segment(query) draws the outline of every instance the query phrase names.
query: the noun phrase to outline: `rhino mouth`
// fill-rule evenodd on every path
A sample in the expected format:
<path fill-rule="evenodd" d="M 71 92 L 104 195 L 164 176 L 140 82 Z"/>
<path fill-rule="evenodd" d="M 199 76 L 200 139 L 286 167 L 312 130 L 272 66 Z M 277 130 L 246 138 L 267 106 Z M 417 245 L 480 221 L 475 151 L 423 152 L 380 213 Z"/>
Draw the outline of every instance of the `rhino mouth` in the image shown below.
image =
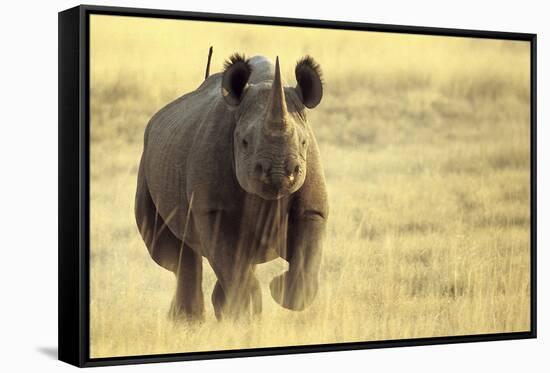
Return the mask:
<path fill-rule="evenodd" d="M 260 180 L 256 179 L 254 183 L 255 184 L 254 193 L 260 197 L 267 200 L 275 200 L 280 199 L 289 195 L 294 192 L 294 188 L 296 184 L 295 180 L 290 180 L 282 182 L 269 182 L 265 180 Z"/>
<path fill-rule="evenodd" d="M 263 187 L 259 195 L 261 197 L 264 199 L 269 200 L 277 200 L 282 198 L 291 194 L 290 190 L 286 189 L 274 189 L 270 187 Z"/>

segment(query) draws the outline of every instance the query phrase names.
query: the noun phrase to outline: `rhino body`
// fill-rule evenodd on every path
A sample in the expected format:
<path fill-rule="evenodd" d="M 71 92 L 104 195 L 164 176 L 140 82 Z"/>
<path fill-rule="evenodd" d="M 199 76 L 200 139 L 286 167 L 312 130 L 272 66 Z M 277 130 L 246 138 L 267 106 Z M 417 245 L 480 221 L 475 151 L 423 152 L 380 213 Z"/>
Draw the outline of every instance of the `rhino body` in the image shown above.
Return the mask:
<path fill-rule="evenodd" d="M 322 245 L 328 211 L 326 188 L 317 145 L 311 128 L 305 120 L 304 92 L 308 87 L 285 87 L 281 80 L 278 59 L 275 66 L 263 56 L 249 59 L 237 58 L 227 64 L 224 72 L 211 75 L 196 90 L 173 101 L 153 116 L 145 130 L 143 152 L 138 173 L 135 211 L 137 226 L 154 261 L 176 275 L 177 286 L 170 312 L 174 318 L 201 319 L 205 313 L 202 286 L 202 256 L 208 260 L 218 278 L 211 298 L 217 318 L 261 312 L 261 289 L 255 274 L 255 265 L 281 257 L 290 263 L 287 271 L 270 282 L 271 295 L 283 307 L 295 310 L 304 309 L 317 294 Z"/>

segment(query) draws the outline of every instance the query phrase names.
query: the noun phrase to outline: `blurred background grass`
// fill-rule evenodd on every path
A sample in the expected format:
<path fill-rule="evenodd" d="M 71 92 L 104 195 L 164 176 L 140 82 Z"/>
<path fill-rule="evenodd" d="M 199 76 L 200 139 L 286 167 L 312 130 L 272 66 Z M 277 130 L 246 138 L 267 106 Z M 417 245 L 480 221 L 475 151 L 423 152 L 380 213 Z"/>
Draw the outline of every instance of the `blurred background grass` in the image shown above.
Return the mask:
<path fill-rule="evenodd" d="M 91 20 L 91 357 L 98 357 L 456 335 L 529 330 L 530 167 L 529 128 L 529 46 L 527 42 L 267 26 L 92 15 Z M 165 317 L 176 285 L 172 274 L 156 265 L 150 258 L 136 228 L 133 212 L 137 168 L 142 149 L 144 127 L 152 115 L 168 102 L 196 88 L 203 80 L 209 45 L 214 45 L 211 73 L 221 71 L 224 59 L 236 51 L 280 59 L 284 78 L 294 86 L 293 64 L 303 55 L 310 54 L 323 66 L 326 93 L 320 106 L 307 114 L 320 146 L 329 192 L 331 208 L 318 300 L 301 314 L 282 309 L 272 301 L 267 288 L 270 279 L 285 269 L 282 259 L 258 266 L 264 301 L 264 314 L 249 324 L 217 323 L 209 300 L 215 277 L 205 261 L 204 289 L 207 307 L 207 320 L 201 325 L 173 324 Z"/>

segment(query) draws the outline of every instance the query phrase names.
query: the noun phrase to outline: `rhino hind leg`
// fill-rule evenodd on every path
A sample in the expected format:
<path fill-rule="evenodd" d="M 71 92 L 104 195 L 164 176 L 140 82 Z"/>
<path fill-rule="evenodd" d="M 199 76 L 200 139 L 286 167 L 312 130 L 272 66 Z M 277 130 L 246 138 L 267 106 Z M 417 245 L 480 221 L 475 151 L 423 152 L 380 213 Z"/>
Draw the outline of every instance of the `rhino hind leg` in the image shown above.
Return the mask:
<path fill-rule="evenodd" d="M 178 267 L 176 271 L 176 277 L 177 281 L 176 292 L 171 305 L 169 315 L 172 319 L 177 320 L 181 319 L 193 321 L 199 321 L 204 319 L 204 298 L 202 288 L 202 256 L 198 254 L 191 248 L 184 243 L 181 248 Z"/>
<path fill-rule="evenodd" d="M 138 178 L 138 186 L 136 196 L 135 210 L 137 225 L 152 258 L 156 263 L 174 273 L 177 281 L 176 292 L 168 315 L 174 319 L 202 319 L 204 312 L 204 303 L 202 289 L 202 256 L 196 253 L 179 239 L 170 231 L 157 211 L 154 205 L 144 180 Z"/>
<path fill-rule="evenodd" d="M 135 205 L 135 210 L 136 222 L 140 233 L 153 260 L 162 267 L 176 273 L 179 259 L 179 252 L 182 242 L 175 236 L 172 233 L 165 224 L 161 216 L 159 215 L 151 197 L 145 181 L 141 176 L 138 180 Z"/>
<path fill-rule="evenodd" d="M 216 318 L 221 321 L 227 317 L 233 319 L 240 319 L 248 317 L 251 315 L 259 315 L 262 311 L 262 296 L 259 282 L 256 277 L 252 269 L 240 272 L 240 276 L 232 276 L 227 269 L 221 273 L 215 270 L 218 280 L 215 285 L 212 295 L 212 302 Z"/>

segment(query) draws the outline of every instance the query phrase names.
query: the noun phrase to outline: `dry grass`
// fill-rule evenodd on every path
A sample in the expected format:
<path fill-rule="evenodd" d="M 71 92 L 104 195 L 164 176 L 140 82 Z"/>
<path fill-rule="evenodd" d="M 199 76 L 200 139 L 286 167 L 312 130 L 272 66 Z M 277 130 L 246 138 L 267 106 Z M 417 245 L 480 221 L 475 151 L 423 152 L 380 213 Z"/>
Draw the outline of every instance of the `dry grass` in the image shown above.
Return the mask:
<path fill-rule="evenodd" d="M 91 357 L 97 357 L 406 338 L 520 331 L 529 329 L 529 249 L 530 245 L 529 138 L 529 47 L 527 43 L 391 34 L 303 29 L 93 16 L 91 32 L 91 139 Z M 331 212 L 322 270 L 322 288 L 313 306 L 298 314 L 277 306 L 266 289 L 270 279 L 285 269 L 281 259 L 258 267 L 263 290 L 264 314 L 249 324 L 217 323 L 209 299 L 215 278 L 205 261 L 204 289 L 207 300 L 207 319 L 202 325 L 173 324 L 165 317 L 176 285 L 172 274 L 157 266 L 150 258 L 137 231 L 133 214 L 133 202 L 144 127 L 152 114 L 169 101 L 198 86 L 203 78 L 208 46 L 214 45 L 213 71 L 219 71 L 225 58 L 236 51 L 280 57 L 284 75 L 293 84 L 293 62 L 308 52 L 322 64 L 327 84 L 323 103 L 308 115 L 320 144 L 330 196 Z"/>

